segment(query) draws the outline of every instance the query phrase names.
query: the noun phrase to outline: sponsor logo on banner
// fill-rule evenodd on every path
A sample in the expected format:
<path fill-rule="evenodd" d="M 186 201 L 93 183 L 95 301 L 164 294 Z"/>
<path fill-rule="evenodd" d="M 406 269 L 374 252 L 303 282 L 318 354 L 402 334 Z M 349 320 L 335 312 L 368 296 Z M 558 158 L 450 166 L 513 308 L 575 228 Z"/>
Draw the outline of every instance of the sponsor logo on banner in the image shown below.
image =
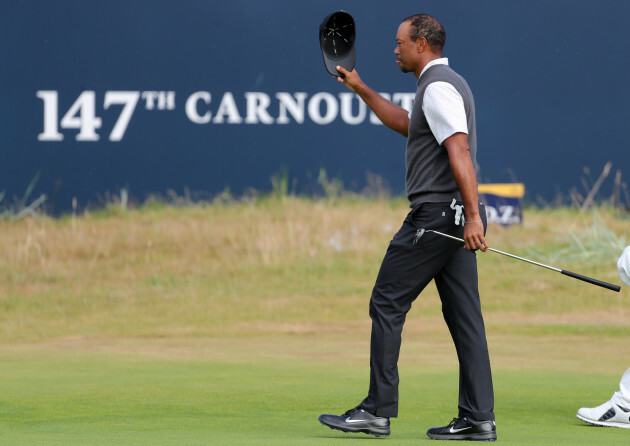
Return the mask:
<path fill-rule="evenodd" d="M 72 134 L 77 141 L 99 141 L 101 137 L 100 131 L 104 119 L 98 116 L 99 110 L 118 109 L 119 113 L 114 122 L 112 129 L 106 137 L 109 141 L 118 142 L 123 139 L 136 114 L 155 111 L 183 113 L 191 123 L 202 125 L 220 125 L 224 124 L 239 125 L 279 125 L 313 123 L 319 125 L 326 125 L 340 121 L 348 125 L 358 125 L 367 122 L 373 125 L 382 125 L 380 121 L 354 93 L 344 92 L 336 95 L 326 92 L 319 92 L 310 95 L 305 92 L 278 92 L 274 93 L 246 92 L 237 96 L 231 92 L 213 93 L 209 91 L 197 91 L 184 98 L 181 108 L 177 102 L 178 96 L 175 91 L 105 91 L 102 97 L 92 90 L 83 91 L 75 98 L 64 98 L 64 102 L 74 101 L 68 109 L 60 110 L 60 97 L 62 93 L 57 90 L 38 90 L 35 95 L 43 102 L 43 131 L 36 136 L 39 141 L 63 141 L 66 133 Z M 411 110 L 416 93 L 379 93 L 385 98 L 407 110 Z"/>
<path fill-rule="evenodd" d="M 487 218 L 489 224 L 491 223 L 504 225 L 521 224 L 523 220 L 523 199 L 525 192 L 525 188 L 523 183 L 497 183 L 495 184 L 479 184 L 478 189 L 479 197 L 486 207 Z"/>

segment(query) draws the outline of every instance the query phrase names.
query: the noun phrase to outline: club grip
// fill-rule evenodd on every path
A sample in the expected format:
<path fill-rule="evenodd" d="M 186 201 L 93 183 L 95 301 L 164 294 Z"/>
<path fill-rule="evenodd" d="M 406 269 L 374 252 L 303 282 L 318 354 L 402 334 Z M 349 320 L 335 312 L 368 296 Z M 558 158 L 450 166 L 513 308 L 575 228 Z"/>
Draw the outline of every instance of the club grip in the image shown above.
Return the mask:
<path fill-rule="evenodd" d="M 620 291 L 620 286 L 601 281 L 596 279 L 585 276 L 566 270 L 562 270 L 561 273 L 570 277 L 580 280 L 602 287 L 618 292 Z"/>

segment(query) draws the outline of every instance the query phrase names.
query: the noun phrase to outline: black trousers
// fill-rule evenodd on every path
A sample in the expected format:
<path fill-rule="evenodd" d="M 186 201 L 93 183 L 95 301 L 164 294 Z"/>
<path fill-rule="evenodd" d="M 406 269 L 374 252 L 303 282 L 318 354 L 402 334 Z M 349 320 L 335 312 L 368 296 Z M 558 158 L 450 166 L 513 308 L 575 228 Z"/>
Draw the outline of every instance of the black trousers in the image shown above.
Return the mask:
<path fill-rule="evenodd" d="M 413 244 L 418 228 L 432 229 L 459 237 L 463 237 L 463 226 L 455 224 L 455 210 L 450 208 L 450 203 L 425 203 L 409 213 L 400 229 L 391 241 L 381 266 L 370 301 L 370 315 L 372 322 L 370 367 L 370 384 L 368 396 L 361 404 L 366 410 L 382 417 L 396 417 L 398 412 L 398 391 L 399 377 L 397 365 L 401 343 L 401 335 L 406 316 L 414 301 L 431 280 L 435 281 L 442 305 L 442 311 L 456 348 L 460 368 L 458 416 L 469 416 L 476 420 L 494 420 L 494 396 L 488 350 L 478 288 L 476 253 L 464 248 L 462 243 L 433 233 L 426 233 Z M 487 225 L 485 209 L 479 206 L 485 229 Z"/>

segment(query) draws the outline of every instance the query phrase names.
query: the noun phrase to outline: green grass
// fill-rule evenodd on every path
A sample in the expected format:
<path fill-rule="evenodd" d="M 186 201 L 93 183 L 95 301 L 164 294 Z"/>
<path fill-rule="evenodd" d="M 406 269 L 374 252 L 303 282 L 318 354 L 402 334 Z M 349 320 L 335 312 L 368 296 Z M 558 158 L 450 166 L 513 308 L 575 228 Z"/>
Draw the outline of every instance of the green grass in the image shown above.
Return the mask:
<path fill-rule="evenodd" d="M 389 444 L 413 444 L 429 441 L 425 434 L 426 428 L 448 422 L 457 401 L 457 371 L 455 366 L 418 365 L 415 360 L 401 359 L 401 404 L 399 418 L 392 421 L 392 434 L 386 441 L 360 434 L 344 434 L 324 427 L 316 421 L 319 413 L 344 411 L 361 398 L 367 385 L 366 368 L 357 361 L 305 359 L 299 348 L 318 342 L 316 337 L 299 335 L 289 341 L 289 351 L 277 355 L 279 338 L 258 339 L 255 343 L 260 349 L 249 358 L 235 354 L 218 360 L 203 347 L 198 358 L 192 346 L 154 341 L 149 351 L 134 354 L 108 353 L 108 349 L 122 347 L 103 344 L 70 348 L 66 345 L 43 350 L 36 348 L 3 350 L 1 364 L 0 443 L 14 445 L 266 445 L 307 445 L 383 441 Z M 582 371 L 512 370 L 499 367 L 494 374 L 499 442 L 511 445 L 557 445 L 628 444 L 626 430 L 591 427 L 575 418 L 575 413 L 581 405 L 598 403 L 609 397 L 619 378 L 616 373 L 600 374 Z M 235 342 L 237 349 L 246 348 L 247 341 Z M 263 353 L 266 346 L 273 353 L 268 356 Z M 225 354 L 227 345 L 219 348 Z M 141 347 L 136 343 L 128 349 Z M 323 345 L 315 345 L 315 352 Z"/>
<path fill-rule="evenodd" d="M 368 299 L 386 246 L 408 209 L 402 200 L 343 198 L 317 201 L 287 197 L 246 202 L 180 207 L 151 205 L 137 209 L 110 208 L 96 214 L 0 222 L 0 445 L 303 445 L 383 441 L 391 445 L 424 442 L 426 428 L 450 422 L 457 407 L 457 361 L 434 286 L 426 288 L 407 317 L 401 354 L 401 407 L 388 440 L 334 432 L 318 424 L 320 413 L 342 413 L 364 398 L 369 378 L 369 334 Z M 628 445 L 630 431 L 590 427 L 574 418 L 578 407 L 598 405 L 611 397 L 629 360 L 630 289 L 616 293 L 492 253 L 479 254 L 480 286 L 494 373 L 499 442 L 510 445 Z M 548 210 L 526 209 L 524 225 L 508 228 L 490 227 L 487 238 L 493 247 L 617 284 L 616 264 L 619 246 L 629 238 L 627 220 L 618 219 L 613 210 L 600 207 L 595 214 L 566 209 Z"/>

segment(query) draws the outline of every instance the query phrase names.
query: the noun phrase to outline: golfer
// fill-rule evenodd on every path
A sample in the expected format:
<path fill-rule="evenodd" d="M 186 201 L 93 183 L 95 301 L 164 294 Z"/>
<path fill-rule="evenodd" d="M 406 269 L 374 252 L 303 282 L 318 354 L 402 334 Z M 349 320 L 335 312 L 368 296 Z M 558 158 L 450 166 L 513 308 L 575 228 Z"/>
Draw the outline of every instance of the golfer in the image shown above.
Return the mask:
<path fill-rule="evenodd" d="M 363 99 L 384 124 L 406 137 L 406 192 L 412 209 L 391 241 L 379 271 L 370 301 L 371 332 L 370 383 L 367 397 L 356 407 L 341 415 L 320 415 L 320 422 L 331 428 L 347 432 L 361 432 L 378 436 L 390 435 L 390 417 L 397 417 L 399 376 L 397 366 L 404 322 L 413 302 L 430 281 L 434 280 L 441 299 L 443 314 L 456 348 L 460 369 L 458 414 L 447 426 L 428 429 L 427 434 L 431 439 L 492 441 L 496 439 L 493 386 L 483 318 L 480 303 L 475 249 L 485 251 L 488 247 L 485 237 L 486 215 L 477 195 L 475 108 L 472 94 L 465 80 L 451 69 L 442 54 L 446 32 L 436 19 L 425 13 L 405 18 L 397 29 L 396 62 L 404 73 L 411 72 L 418 79 L 415 100 L 411 113 L 385 99 L 365 84 L 354 69 L 350 72 L 341 67 L 336 69 L 345 76 L 336 78 Z M 465 244 L 430 233 L 422 235 L 421 229 L 432 229 L 462 238 Z"/>
<path fill-rule="evenodd" d="M 619 391 L 615 392 L 610 400 L 596 407 L 583 407 L 578 410 L 577 417 L 582 420 L 598 426 L 615 427 L 626 428 L 630 429 L 630 368 L 628 368 L 622 376 L 619 387 Z M 620 279 L 625 285 L 630 286 L 630 246 L 626 246 L 618 260 L 617 265 Z"/>
<path fill-rule="evenodd" d="M 591 424 L 599 426 L 611 427 L 630 428 L 630 368 L 628 368 L 622 376 L 619 387 L 619 391 L 615 392 L 610 400 L 596 407 L 589 408 L 585 407 L 580 408 L 577 413 L 578 418 Z"/>

